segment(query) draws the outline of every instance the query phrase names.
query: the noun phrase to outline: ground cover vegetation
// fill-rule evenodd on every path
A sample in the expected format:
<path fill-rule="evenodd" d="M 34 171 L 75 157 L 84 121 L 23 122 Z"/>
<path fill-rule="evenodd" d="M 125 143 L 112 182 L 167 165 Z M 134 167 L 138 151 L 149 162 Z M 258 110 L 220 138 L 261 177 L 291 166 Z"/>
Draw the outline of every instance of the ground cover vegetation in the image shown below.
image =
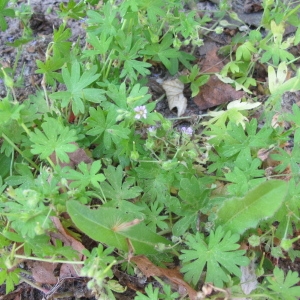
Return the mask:
<path fill-rule="evenodd" d="M 134 299 L 227 299 L 236 298 L 297 300 L 300 294 L 299 273 L 280 266 L 279 260 L 297 260 L 300 254 L 296 246 L 299 238 L 300 174 L 300 107 L 294 104 L 291 111 L 280 113 L 283 93 L 300 91 L 300 74 L 296 67 L 297 59 L 288 49 L 300 43 L 299 7 L 284 1 L 264 0 L 261 27 L 236 34 L 221 51 L 228 61 L 217 75 L 219 79 L 245 92 L 245 97 L 201 115 L 188 126 L 177 128 L 172 121 L 156 111 L 157 99 L 153 99 L 146 84 L 154 66 L 158 65 L 190 87 L 194 97 L 212 74 L 206 74 L 196 65 L 193 50 L 203 44 L 203 36 L 208 30 L 220 33 L 228 26 L 227 15 L 244 25 L 231 10 L 228 1 L 221 1 L 213 19 L 192 9 L 185 10 L 194 3 L 175 0 L 71 1 L 61 4 L 58 13 L 62 20 L 60 27 L 55 29 L 43 61 L 36 60 L 37 73 L 42 75 L 41 90 L 19 102 L 14 89 L 17 85 L 14 68 L 2 66 L 0 74 L 8 92 L 0 103 L 1 160 L 0 235 L 0 284 L 6 284 L 6 293 L 11 292 L 19 283 L 24 281 L 49 294 L 45 287 L 37 286 L 25 266 L 33 262 L 73 266 L 70 277 L 83 276 L 89 278 L 88 286 L 96 299 L 115 299 L 116 293 L 124 293 L 126 288 L 116 279 L 118 271 L 134 278 L 141 275 L 156 278 L 134 295 Z M 32 35 L 28 26 L 29 4 L 20 8 L 14 1 L 0 0 L 0 29 L 5 32 L 8 18 L 20 19 L 24 24 L 22 38 L 12 43 L 20 52 Z M 86 32 L 86 44 L 70 43 L 71 29 L 66 25 L 69 19 L 81 20 Z M 267 73 L 268 82 L 261 82 L 255 76 L 255 65 L 262 65 Z M 258 85 L 263 86 L 264 102 L 255 96 L 253 92 Z M 292 36 L 285 36 L 285 29 L 291 25 L 298 28 Z"/>

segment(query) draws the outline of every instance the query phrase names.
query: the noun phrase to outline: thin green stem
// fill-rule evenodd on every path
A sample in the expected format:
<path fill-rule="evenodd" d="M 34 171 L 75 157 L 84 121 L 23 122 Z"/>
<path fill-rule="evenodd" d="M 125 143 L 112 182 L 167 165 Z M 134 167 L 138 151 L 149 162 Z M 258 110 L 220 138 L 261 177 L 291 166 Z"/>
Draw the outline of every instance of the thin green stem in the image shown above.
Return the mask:
<path fill-rule="evenodd" d="M 70 261 L 58 259 L 53 258 L 49 259 L 47 259 L 35 257 L 28 256 L 15 254 L 14 257 L 17 258 L 28 260 L 39 261 L 47 262 L 52 263 L 63 263 L 77 265 L 81 265 L 85 263 L 82 261 Z"/>
<path fill-rule="evenodd" d="M 3 133 L 2 132 L 2 136 L 14 149 L 27 161 L 36 169 L 40 168 L 35 164 L 31 159 L 27 158 L 21 150 L 8 138 L 10 137 L 8 137 Z"/>

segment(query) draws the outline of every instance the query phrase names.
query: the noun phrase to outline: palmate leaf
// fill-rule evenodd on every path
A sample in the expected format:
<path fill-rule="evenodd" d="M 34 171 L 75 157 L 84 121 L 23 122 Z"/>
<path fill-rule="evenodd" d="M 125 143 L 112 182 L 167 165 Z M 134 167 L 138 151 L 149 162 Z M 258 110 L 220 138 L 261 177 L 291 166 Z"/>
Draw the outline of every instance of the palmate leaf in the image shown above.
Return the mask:
<path fill-rule="evenodd" d="M 57 100 L 60 99 L 62 107 L 67 107 L 71 100 L 73 112 L 76 116 L 79 112 L 83 114 L 85 109 L 84 104 L 85 100 L 95 103 L 99 103 L 105 99 L 104 95 L 105 91 L 95 88 L 86 88 L 91 84 L 99 78 L 100 74 L 96 74 L 97 70 L 97 66 L 93 66 L 91 69 L 84 71 L 81 75 L 81 70 L 79 62 L 76 61 L 72 63 L 71 71 L 66 68 L 62 69 L 62 76 L 67 89 L 66 91 L 55 92 L 50 95 L 50 97 Z"/>
<path fill-rule="evenodd" d="M 300 291 L 300 286 L 296 286 L 299 282 L 300 278 L 298 276 L 298 272 L 295 272 L 289 271 L 285 278 L 284 272 L 285 271 L 281 270 L 277 267 L 275 267 L 272 277 L 267 277 L 267 288 L 271 291 L 272 299 L 281 300 L 295 300 L 299 299 Z M 272 294 L 274 293 L 275 295 Z"/>
<path fill-rule="evenodd" d="M 118 34 L 119 45 L 116 49 L 117 51 L 116 58 L 124 63 L 123 69 L 120 75 L 120 78 L 127 76 L 132 80 L 136 81 L 137 77 L 136 70 L 140 75 L 145 76 L 150 74 L 150 70 L 151 64 L 143 61 L 137 60 L 141 57 L 138 54 L 139 50 L 143 49 L 146 41 L 140 37 L 138 39 L 134 38 L 132 34 L 125 35 L 123 31 L 119 31 Z"/>
<path fill-rule="evenodd" d="M 71 143 L 77 141 L 77 134 L 75 130 L 71 130 L 67 127 L 65 127 L 58 121 L 52 118 L 48 118 L 41 126 L 43 130 L 43 133 L 40 129 L 36 128 L 35 131 L 30 134 L 30 140 L 33 144 L 31 147 L 31 152 L 34 154 L 40 155 L 41 159 L 45 159 L 51 155 L 54 151 L 59 160 L 63 162 L 69 162 L 69 157 L 66 153 L 74 152 L 78 146 Z"/>
<path fill-rule="evenodd" d="M 61 56 L 67 58 L 69 58 L 70 54 L 70 50 L 72 43 L 73 42 L 68 41 L 72 34 L 70 28 L 65 28 L 65 25 L 61 25 L 58 30 L 54 29 L 53 38 L 53 55 L 56 59 L 57 58 Z"/>
<path fill-rule="evenodd" d="M 200 278 L 200 277 L 206 265 L 207 270 L 205 282 L 211 282 L 218 287 L 222 287 L 224 282 L 228 282 L 228 272 L 240 277 L 241 273 L 239 266 L 245 266 L 249 264 L 249 259 L 244 256 L 245 252 L 244 250 L 236 250 L 241 246 L 237 243 L 239 240 L 239 235 L 228 232 L 226 234 L 220 225 L 215 232 L 211 232 L 208 238 L 204 238 L 198 231 L 195 236 L 189 235 L 186 243 L 190 250 L 182 250 L 183 254 L 179 257 L 183 263 L 183 267 L 180 272 L 185 273 L 185 278 L 188 282 L 192 282 L 195 286 Z"/>
<path fill-rule="evenodd" d="M 103 182 L 100 184 L 103 192 L 106 198 L 110 199 L 119 200 L 123 200 L 136 198 L 142 192 L 141 188 L 137 186 L 133 186 L 134 184 L 134 178 L 128 178 L 124 179 L 122 168 L 120 165 L 116 168 L 109 166 L 104 172 L 105 176 L 108 182 Z"/>
<path fill-rule="evenodd" d="M 85 206 L 74 200 L 67 201 L 67 210 L 72 220 L 78 228 L 94 240 L 116 248 L 123 251 L 129 251 L 128 246 L 128 239 L 129 239 L 134 249 L 136 254 L 157 254 L 156 245 L 160 243 L 167 245 L 169 245 L 170 241 L 155 233 L 145 226 L 143 222 L 142 215 L 138 217 L 137 213 L 124 212 L 116 208 L 106 207 L 102 207 L 92 210 Z"/>
<path fill-rule="evenodd" d="M 124 122 L 117 124 L 117 119 L 118 113 L 115 109 L 110 109 L 106 115 L 106 111 L 104 111 L 99 107 L 96 108 L 98 109 L 90 108 L 90 117 L 87 118 L 87 128 L 89 129 L 87 132 L 88 135 L 96 136 L 98 135 L 102 137 L 104 146 L 106 149 L 110 149 L 113 143 L 117 145 L 124 139 L 129 139 L 128 135 L 130 134 L 130 129 L 126 128 Z"/>
<path fill-rule="evenodd" d="M 172 65 L 171 64 L 171 60 L 169 59 L 178 59 L 180 55 L 179 51 L 175 49 L 170 48 L 170 47 L 173 43 L 173 38 L 172 34 L 166 34 L 161 42 L 153 43 L 146 46 L 145 49 L 140 51 L 139 54 L 148 55 L 154 59 L 152 60 L 160 61 L 164 64 L 167 69 L 171 69 Z"/>
<path fill-rule="evenodd" d="M 84 189 L 88 186 L 90 185 L 95 187 L 98 188 L 100 187 L 99 182 L 106 180 L 104 175 L 99 173 L 99 172 L 101 168 L 101 163 L 98 159 L 98 161 L 94 161 L 90 167 L 86 163 L 82 162 L 78 165 L 78 171 L 72 169 L 66 174 L 66 178 L 73 181 L 70 183 L 70 187 L 75 188 Z"/>

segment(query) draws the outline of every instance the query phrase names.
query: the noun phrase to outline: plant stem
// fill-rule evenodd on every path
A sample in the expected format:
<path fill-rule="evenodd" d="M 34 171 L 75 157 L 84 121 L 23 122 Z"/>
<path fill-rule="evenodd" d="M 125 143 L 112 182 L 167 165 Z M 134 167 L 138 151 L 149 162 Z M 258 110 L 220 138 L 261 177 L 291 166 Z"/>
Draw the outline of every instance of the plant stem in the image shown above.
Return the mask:
<path fill-rule="evenodd" d="M 82 261 L 69 261 L 57 259 L 47 259 L 36 257 L 27 257 L 29 256 L 15 254 L 14 256 L 15 258 L 19 258 L 27 260 L 40 261 L 52 263 L 63 263 L 77 265 L 81 265 L 85 263 Z"/>
<path fill-rule="evenodd" d="M 31 160 L 32 159 L 27 158 L 21 150 L 8 138 L 10 137 L 8 137 L 3 133 L 2 132 L 2 136 L 14 149 L 27 161 L 36 169 L 40 168 Z"/>

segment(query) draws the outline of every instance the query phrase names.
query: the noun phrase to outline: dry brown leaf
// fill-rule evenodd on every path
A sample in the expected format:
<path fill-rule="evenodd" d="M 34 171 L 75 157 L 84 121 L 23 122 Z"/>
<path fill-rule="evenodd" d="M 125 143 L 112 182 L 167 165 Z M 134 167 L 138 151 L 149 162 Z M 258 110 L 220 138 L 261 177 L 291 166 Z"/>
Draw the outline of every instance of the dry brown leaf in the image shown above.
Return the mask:
<path fill-rule="evenodd" d="M 59 218 L 53 216 L 51 219 L 53 223 L 57 229 L 57 232 L 51 233 L 50 234 L 51 238 L 54 239 L 58 239 L 62 241 L 64 245 L 65 246 L 69 246 L 71 247 L 78 252 L 80 260 L 81 259 L 83 259 L 82 251 L 86 248 L 80 242 L 66 232 L 59 219 Z M 78 265 L 75 266 L 71 264 L 63 264 L 60 270 L 60 278 L 72 276 L 77 277 L 82 266 Z"/>
<path fill-rule="evenodd" d="M 214 75 L 212 75 L 207 83 L 201 87 L 199 94 L 194 97 L 194 101 L 200 109 L 204 110 L 205 109 L 229 102 L 233 100 L 240 99 L 244 95 L 244 91 L 237 91 L 230 85 L 225 83 L 220 80 Z M 207 53 L 205 59 L 200 65 L 203 72 L 208 73 L 217 73 L 222 69 L 224 65 L 221 59 L 217 55 L 217 48 L 213 48 L 212 50 Z"/>
<path fill-rule="evenodd" d="M 168 103 L 170 111 L 171 110 L 177 107 L 177 113 L 178 117 L 184 114 L 185 111 L 187 106 L 187 99 L 183 96 L 184 84 L 178 79 L 175 79 L 171 80 L 167 80 L 162 83 L 162 86 L 166 93 Z"/>
<path fill-rule="evenodd" d="M 270 154 L 273 149 L 269 149 L 261 148 L 263 149 L 259 149 L 257 153 L 257 157 L 263 162 L 267 160 L 269 158 Z"/>
<path fill-rule="evenodd" d="M 133 261 L 144 275 L 148 277 L 152 276 L 165 277 L 172 283 L 177 285 L 176 286 L 178 287 L 178 291 L 180 291 L 184 290 L 189 295 L 189 299 L 194 300 L 198 299 L 197 298 L 197 291 L 196 291 L 184 281 L 183 276 L 177 269 L 167 269 L 159 267 L 153 264 L 146 256 L 140 255 L 132 257 L 131 261 Z"/>
<path fill-rule="evenodd" d="M 54 276 L 54 271 L 57 265 L 57 263 L 42 262 L 38 261 L 33 261 L 35 262 L 28 262 L 28 266 L 31 268 L 31 272 L 34 279 L 36 283 L 51 284 L 55 284 L 58 282 L 58 278 Z"/>

